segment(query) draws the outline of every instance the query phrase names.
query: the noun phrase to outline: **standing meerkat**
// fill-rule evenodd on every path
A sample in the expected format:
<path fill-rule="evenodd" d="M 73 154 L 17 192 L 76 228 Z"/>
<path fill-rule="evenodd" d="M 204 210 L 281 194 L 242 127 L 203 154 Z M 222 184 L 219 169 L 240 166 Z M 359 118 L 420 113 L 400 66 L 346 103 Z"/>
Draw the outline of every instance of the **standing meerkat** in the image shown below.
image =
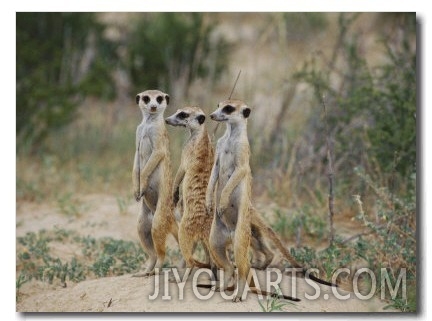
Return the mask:
<path fill-rule="evenodd" d="M 158 90 L 148 90 L 136 95 L 136 102 L 142 112 L 143 118 L 136 131 L 136 149 L 133 167 L 133 186 L 135 199 L 141 203 L 137 226 L 140 242 L 149 258 L 147 267 L 144 273 L 139 273 L 134 276 L 149 276 L 155 274 L 155 268 L 160 269 L 163 265 L 165 257 L 167 235 L 172 234 L 177 241 L 178 226 L 174 216 L 174 208 L 172 200 L 172 183 L 168 135 L 165 125 L 164 112 L 169 103 L 169 95 Z"/>
<path fill-rule="evenodd" d="M 239 100 L 228 100 L 218 104 L 217 110 L 210 115 L 211 119 L 222 122 L 226 122 L 226 130 L 224 135 L 217 141 L 215 158 L 206 194 L 206 205 L 209 212 L 215 209 L 215 213 L 210 235 L 210 245 L 213 249 L 216 266 L 224 269 L 224 286 L 228 287 L 234 273 L 234 267 L 226 255 L 226 248 L 228 243 L 233 243 L 234 261 L 238 271 L 237 293 L 233 299 L 234 302 L 241 301 L 246 284 L 250 269 L 249 256 L 249 250 L 251 238 L 251 172 L 249 164 L 250 152 L 249 143 L 247 135 L 247 119 L 251 110 L 246 104 Z"/>
<path fill-rule="evenodd" d="M 251 204 L 251 191 L 252 177 L 249 163 L 250 149 L 247 134 L 247 120 L 252 110 L 243 102 L 239 100 L 228 100 L 218 104 L 217 110 L 210 115 L 211 119 L 221 122 L 226 122 L 226 132 L 217 142 L 215 157 L 211 175 L 206 194 L 206 206 L 209 212 L 216 208 L 216 213 L 212 225 L 210 237 L 210 245 L 213 249 L 213 255 L 217 268 L 224 268 L 224 286 L 228 286 L 234 272 L 234 268 L 226 255 L 226 247 L 228 243 L 233 243 L 234 249 L 234 259 L 238 272 L 238 291 L 233 301 L 240 301 L 247 279 L 250 267 L 248 256 L 248 250 L 251 243 L 251 235 L 258 236 L 259 244 L 264 244 L 263 238 L 270 239 L 289 263 L 295 268 L 301 269 L 303 275 L 307 275 L 306 270 L 294 259 L 273 230 L 266 224 Z M 319 283 L 331 286 L 335 285 L 309 274 L 309 278 Z M 250 279 L 249 286 L 254 286 Z"/>
<path fill-rule="evenodd" d="M 165 119 L 167 124 L 174 126 L 181 126 L 186 127 L 189 131 L 190 135 L 183 148 L 181 156 L 181 162 L 175 177 L 173 187 L 173 192 L 174 206 L 179 202 L 180 188 L 180 184 L 182 189 L 182 195 L 183 213 L 179 227 L 179 231 L 178 235 L 180 248 L 186 263 L 187 267 L 210 267 L 210 260 L 205 265 L 193 259 L 193 252 L 198 242 L 202 243 L 207 259 L 210 259 L 209 238 L 211 225 L 213 218 L 206 213 L 205 200 L 205 194 L 212 167 L 213 159 L 213 147 L 204 123 L 206 117 L 203 111 L 197 107 L 186 107 L 178 110 L 175 114 Z"/>

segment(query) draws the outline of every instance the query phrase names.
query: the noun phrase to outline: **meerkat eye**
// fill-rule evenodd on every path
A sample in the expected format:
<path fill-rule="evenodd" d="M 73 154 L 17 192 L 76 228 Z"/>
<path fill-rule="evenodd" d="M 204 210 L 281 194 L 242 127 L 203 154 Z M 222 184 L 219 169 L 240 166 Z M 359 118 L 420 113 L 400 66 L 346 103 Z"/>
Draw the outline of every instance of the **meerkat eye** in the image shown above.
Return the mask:
<path fill-rule="evenodd" d="M 150 101 L 150 97 L 146 95 L 144 96 L 142 97 L 144 98 L 142 98 L 145 104 L 148 104 Z"/>
<path fill-rule="evenodd" d="M 181 112 L 176 116 L 180 119 L 184 119 L 189 117 L 189 116 L 188 114 L 184 112 Z"/>
<path fill-rule="evenodd" d="M 234 107 L 230 105 L 226 105 L 222 110 L 222 112 L 229 115 L 230 114 L 235 111 L 235 107 Z"/>
<path fill-rule="evenodd" d="M 156 101 L 160 104 L 161 104 L 163 100 L 163 96 L 157 96 Z"/>
<path fill-rule="evenodd" d="M 200 125 L 204 123 L 206 117 L 204 117 L 206 116 L 201 114 L 196 117 L 196 118 L 198 121 Z"/>

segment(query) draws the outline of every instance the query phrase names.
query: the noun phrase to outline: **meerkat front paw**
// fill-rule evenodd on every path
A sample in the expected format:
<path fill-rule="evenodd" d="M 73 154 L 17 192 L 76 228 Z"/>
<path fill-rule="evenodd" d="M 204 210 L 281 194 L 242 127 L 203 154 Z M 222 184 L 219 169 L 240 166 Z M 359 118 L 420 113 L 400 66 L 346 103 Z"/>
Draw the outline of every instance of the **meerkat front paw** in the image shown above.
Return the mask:
<path fill-rule="evenodd" d="M 210 199 L 206 201 L 206 208 L 207 214 L 211 215 L 213 212 L 213 204 L 212 199 L 211 201 Z"/>
<path fill-rule="evenodd" d="M 219 206 L 216 210 L 217 215 L 220 217 L 222 217 L 226 209 L 226 208 L 221 207 Z"/>
<path fill-rule="evenodd" d="M 136 201 L 139 202 L 141 198 L 140 192 L 139 191 L 135 191 L 134 196 Z"/>
<path fill-rule="evenodd" d="M 178 206 L 177 205 L 179 201 L 179 190 L 178 188 L 175 192 L 174 190 L 173 197 L 174 206 Z"/>
<path fill-rule="evenodd" d="M 142 180 L 140 185 L 140 189 L 138 197 L 139 197 L 140 200 L 144 195 L 147 188 L 147 181 Z"/>
<path fill-rule="evenodd" d="M 221 200 L 218 206 L 217 207 L 217 213 L 220 215 L 218 216 L 222 216 L 225 211 L 226 210 L 228 206 L 228 202 L 225 202 L 221 197 Z"/>

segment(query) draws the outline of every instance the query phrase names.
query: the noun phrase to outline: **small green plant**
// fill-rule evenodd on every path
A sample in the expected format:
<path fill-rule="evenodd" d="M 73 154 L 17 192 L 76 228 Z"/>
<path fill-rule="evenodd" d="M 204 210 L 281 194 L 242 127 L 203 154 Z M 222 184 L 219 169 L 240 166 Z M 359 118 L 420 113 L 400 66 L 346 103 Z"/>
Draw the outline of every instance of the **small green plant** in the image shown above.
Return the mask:
<path fill-rule="evenodd" d="M 21 199 L 29 201 L 33 201 L 40 202 L 44 197 L 43 193 L 36 182 L 34 181 L 25 181 L 24 179 L 17 177 L 16 189 L 17 193 L 17 199 Z"/>
<path fill-rule="evenodd" d="M 416 297 L 415 291 L 408 291 L 406 300 L 404 299 L 396 297 L 395 299 L 391 300 L 391 303 L 385 307 L 384 306 L 384 310 L 391 309 L 397 309 L 403 312 L 411 312 L 416 311 L 416 302 L 415 295 Z"/>
<path fill-rule="evenodd" d="M 275 221 L 272 226 L 275 231 L 280 235 L 285 238 L 289 238 L 293 237 L 298 234 L 299 229 L 304 232 L 308 236 L 320 240 L 325 236 L 325 232 L 326 224 L 323 218 L 317 215 L 314 215 L 311 209 L 306 206 L 296 211 L 291 215 L 284 213 L 279 209 L 275 209 Z"/>
<path fill-rule="evenodd" d="M 283 294 L 280 288 L 278 287 L 276 291 L 276 295 L 268 296 L 265 297 L 264 304 L 261 300 L 257 300 L 262 310 L 262 312 L 277 312 L 284 311 L 283 308 L 288 305 L 291 304 L 293 305 L 293 303 L 282 300 L 279 296 Z"/>
<path fill-rule="evenodd" d="M 273 225 L 274 230 L 280 235 L 284 236 L 285 237 L 295 232 L 292 228 L 292 225 L 288 218 L 288 215 L 283 213 L 280 209 L 276 209 L 275 211 L 276 219 L 274 224 Z"/>
<path fill-rule="evenodd" d="M 18 302 L 20 298 L 21 294 L 20 291 L 21 286 L 28 281 L 27 277 L 23 274 L 21 273 L 18 277 L 16 281 L 16 302 Z"/>
<path fill-rule="evenodd" d="M 37 233 L 32 232 L 28 232 L 24 237 L 18 237 L 18 243 L 24 246 L 24 250 L 22 254 L 24 258 L 30 258 L 30 253 L 36 258 L 40 258 L 44 257 L 48 255 L 49 249 L 48 244 L 52 239 L 45 230 L 42 230 Z"/>
<path fill-rule="evenodd" d="M 79 282 L 89 277 L 100 277 L 137 272 L 145 261 L 145 255 L 138 243 L 114 239 L 109 237 L 98 239 L 89 236 L 85 237 L 79 236 L 75 232 L 62 229 L 56 229 L 53 231 L 48 231 L 42 230 L 37 233 L 29 232 L 24 236 L 17 239 L 19 247 L 17 254 L 17 271 L 26 276 L 26 280 L 36 279 L 52 283 L 58 279 L 63 285 L 68 280 L 75 282 Z M 77 244 L 82 250 L 82 255 L 75 256 L 67 261 L 58 257 L 54 257 L 50 252 L 50 246 L 55 246 L 54 242 L 65 242 L 71 244 Z"/>
<path fill-rule="evenodd" d="M 122 215 L 127 215 L 128 213 L 128 199 L 124 197 L 118 196 L 117 195 L 116 199 L 119 210 L 119 213 Z"/>
<path fill-rule="evenodd" d="M 62 284 L 65 284 L 67 278 L 71 281 L 78 282 L 85 279 L 84 271 L 85 272 L 84 268 L 80 262 L 79 264 L 76 258 L 72 258 L 71 262 L 67 262 L 63 263 L 60 258 L 51 258 L 48 260 L 44 260 L 45 266 L 39 267 L 42 274 L 42 280 L 52 283 L 54 279 L 59 279 Z"/>
<path fill-rule="evenodd" d="M 76 217 L 80 216 L 83 212 L 85 208 L 85 206 L 78 201 L 78 200 L 74 198 L 72 193 L 66 193 L 58 198 L 57 201 L 58 206 L 60 211 L 64 214 L 69 217 Z"/>
<path fill-rule="evenodd" d="M 98 277 L 110 275 L 121 275 L 127 273 L 137 272 L 143 263 L 144 263 L 145 255 L 140 246 L 133 242 L 111 239 L 113 238 L 103 238 L 99 240 L 91 243 L 96 247 L 98 254 L 94 259 L 94 261 L 89 268 Z M 85 240 L 88 244 L 89 239 Z"/>

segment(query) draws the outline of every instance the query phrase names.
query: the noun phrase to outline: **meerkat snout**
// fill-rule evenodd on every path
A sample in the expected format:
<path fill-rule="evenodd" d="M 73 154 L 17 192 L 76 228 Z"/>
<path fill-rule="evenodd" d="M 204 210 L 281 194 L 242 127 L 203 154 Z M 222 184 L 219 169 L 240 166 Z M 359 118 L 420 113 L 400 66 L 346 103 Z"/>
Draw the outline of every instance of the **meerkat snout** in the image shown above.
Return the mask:
<path fill-rule="evenodd" d="M 174 126 L 179 126 L 186 127 L 192 130 L 199 129 L 204 122 L 206 117 L 203 111 L 198 107 L 185 107 L 180 109 L 179 109 L 171 116 L 166 118 L 165 121 L 168 124 Z"/>
<path fill-rule="evenodd" d="M 227 119 L 224 114 L 221 113 L 219 109 L 217 109 L 217 110 L 213 112 L 213 113 L 209 115 L 212 120 L 220 122 L 221 121 L 226 121 Z"/>

